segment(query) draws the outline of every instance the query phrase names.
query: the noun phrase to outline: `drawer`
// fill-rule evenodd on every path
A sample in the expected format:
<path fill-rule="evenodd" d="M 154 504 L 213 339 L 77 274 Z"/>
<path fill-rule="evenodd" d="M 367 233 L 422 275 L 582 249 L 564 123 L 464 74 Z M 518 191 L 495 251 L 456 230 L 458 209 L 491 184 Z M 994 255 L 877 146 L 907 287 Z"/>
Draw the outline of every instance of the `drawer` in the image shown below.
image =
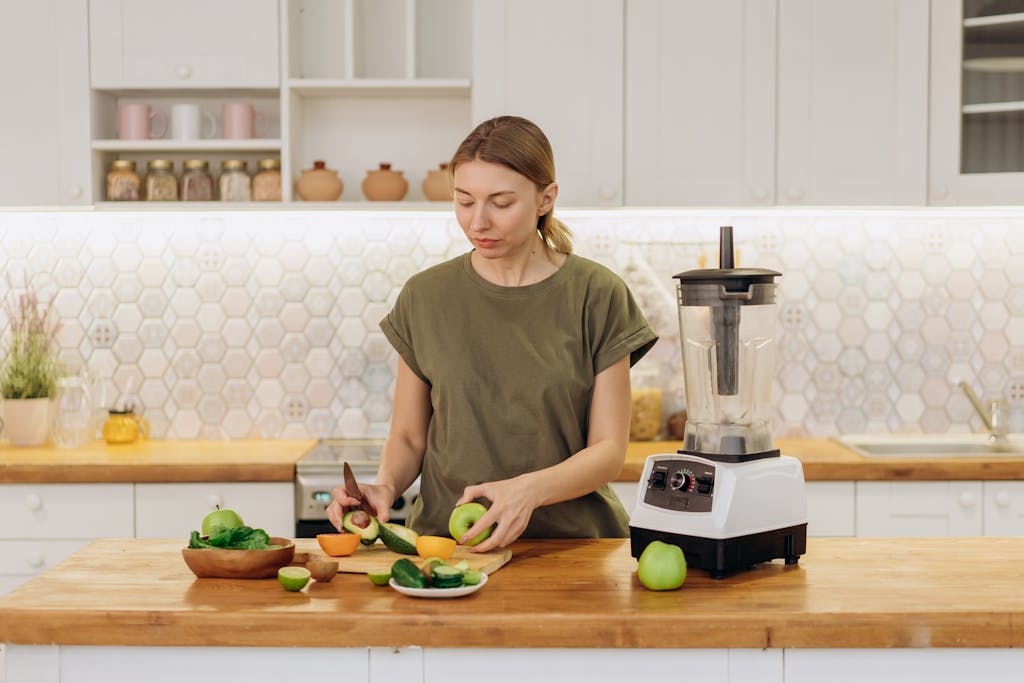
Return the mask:
<path fill-rule="evenodd" d="M 0 484 L 0 539 L 38 539 L 42 538 L 87 539 L 103 537 L 134 537 L 133 484 Z"/>
<path fill-rule="evenodd" d="M 192 530 L 200 530 L 202 519 L 217 507 L 235 510 L 248 526 L 263 529 L 273 536 L 293 537 L 295 533 L 294 508 L 294 484 L 290 482 L 212 482 L 208 483 L 138 483 L 135 488 L 136 536 L 140 538 L 187 538 Z"/>
<path fill-rule="evenodd" d="M 29 539 L 27 540 L 10 540 L 0 541 L 0 576 L 23 575 L 34 575 L 51 568 L 92 541 L 86 539 L 74 540 L 53 540 Z"/>

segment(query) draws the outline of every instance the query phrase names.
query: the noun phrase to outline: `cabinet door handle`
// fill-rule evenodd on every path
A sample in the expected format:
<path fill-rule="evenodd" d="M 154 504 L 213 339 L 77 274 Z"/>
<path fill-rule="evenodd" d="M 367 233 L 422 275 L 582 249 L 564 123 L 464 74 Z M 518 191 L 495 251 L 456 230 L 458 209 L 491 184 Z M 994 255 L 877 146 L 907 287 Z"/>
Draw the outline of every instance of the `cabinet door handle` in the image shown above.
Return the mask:
<path fill-rule="evenodd" d="M 803 188 L 796 186 L 792 186 L 787 189 L 787 196 L 790 200 L 797 201 L 802 200 L 805 194 Z"/>
<path fill-rule="evenodd" d="M 932 197 L 936 199 L 945 199 L 949 194 L 949 190 L 948 186 L 944 185 L 938 185 L 933 187 L 932 192 Z"/>
<path fill-rule="evenodd" d="M 966 491 L 961 493 L 959 497 L 959 502 L 962 508 L 970 508 L 974 507 L 976 503 L 976 499 L 974 494 L 970 491 Z"/>
<path fill-rule="evenodd" d="M 43 567 L 45 562 L 42 552 L 38 551 L 29 551 L 24 558 L 30 567 L 37 569 Z"/>
<path fill-rule="evenodd" d="M 608 184 L 604 184 L 599 189 L 599 196 L 603 199 L 614 199 L 617 195 L 617 190 L 615 186 Z"/>
<path fill-rule="evenodd" d="M 996 505 L 1001 508 L 1008 508 L 1012 503 L 1012 498 L 1010 494 L 1004 491 L 1000 491 L 995 498 Z"/>
<path fill-rule="evenodd" d="M 31 510 L 36 511 L 40 510 L 43 506 L 43 501 L 41 497 L 37 494 L 29 494 L 25 499 L 25 503 L 27 508 Z"/>
<path fill-rule="evenodd" d="M 763 187 L 756 187 L 752 189 L 751 194 L 754 199 L 758 201 L 765 201 L 768 197 L 768 190 Z"/>
<path fill-rule="evenodd" d="M 186 64 L 179 64 L 175 69 L 175 75 L 181 80 L 187 80 L 192 74 L 192 69 L 190 65 Z"/>
<path fill-rule="evenodd" d="M 217 508 L 222 507 L 223 503 L 222 497 L 217 494 L 210 494 L 207 498 L 209 505 L 213 508 Z"/>
<path fill-rule="evenodd" d="M 77 199 L 81 197 L 83 193 L 83 189 L 81 185 L 77 184 L 73 184 L 68 187 L 67 192 L 67 197 L 73 199 Z"/>

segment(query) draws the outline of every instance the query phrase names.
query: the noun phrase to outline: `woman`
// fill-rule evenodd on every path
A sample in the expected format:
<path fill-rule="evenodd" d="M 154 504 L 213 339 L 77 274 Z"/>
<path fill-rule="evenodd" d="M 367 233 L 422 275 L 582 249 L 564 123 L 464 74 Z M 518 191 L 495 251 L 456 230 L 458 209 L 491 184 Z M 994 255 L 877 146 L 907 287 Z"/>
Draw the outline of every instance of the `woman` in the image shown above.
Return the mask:
<path fill-rule="evenodd" d="M 470 540 L 494 523 L 492 535 L 473 549 L 480 552 L 506 546 L 520 537 L 627 537 L 628 517 L 607 483 L 622 469 L 628 440 L 630 407 L 629 369 L 657 340 L 623 281 L 603 266 L 572 254 L 571 232 L 552 215 L 558 192 L 550 144 L 541 129 L 524 118 L 505 116 L 483 122 L 462 142 L 451 161 L 456 217 L 473 250 L 411 277 L 380 327 L 399 354 L 391 427 L 382 451 L 377 483 L 360 487 L 383 521 L 393 501 L 421 474 L 420 495 L 406 523 L 422 534 L 447 535 L 450 512 L 458 505 L 478 498 L 489 502 L 489 511 L 463 536 Z M 344 511 L 358 502 L 342 487 L 336 488 L 327 515 L 338 528 Z"/>

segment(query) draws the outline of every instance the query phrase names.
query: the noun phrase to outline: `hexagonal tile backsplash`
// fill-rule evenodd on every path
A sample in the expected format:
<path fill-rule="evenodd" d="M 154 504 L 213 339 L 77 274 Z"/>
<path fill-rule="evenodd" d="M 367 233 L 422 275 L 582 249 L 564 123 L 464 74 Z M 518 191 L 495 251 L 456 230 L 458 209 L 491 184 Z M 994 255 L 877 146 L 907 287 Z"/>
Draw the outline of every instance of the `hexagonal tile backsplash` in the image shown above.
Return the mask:
<path fill-rule="evenodd" d="M 0 267 L 17 287 L 27 273 L 60 314 L 62 357 L 69 367 L 87 369 L 99 408 L 129 400 L 142 405 L 158 438 L 380 437 L 387 432 L 396 358 L 377 326 L 407 278 L 419 270 L 466 251 L 468 247 L 449 211 L 398 212 L 316 211 L 158 212 L 0 212 Z M 560 216 L 574 229 L 577 253 L 607 265 L 624 278 L 662 339 L 637 368 L 658 371 L 668 413 L 684 406 L 673 273 L 716 265 L 718 225 L 735 225 L 739 264 L 781 270 L 774 426 L 777 435 L 835 435 L 840 433 L 907 431 L 942 432 L 978 431 L 982 425 L 955 386 L 962 377 L 986 397 L 1008 399 L 1011 431 L 1024 431 L 1024 220 L 1000 210 L 740 211 L 561 211 Z"/>

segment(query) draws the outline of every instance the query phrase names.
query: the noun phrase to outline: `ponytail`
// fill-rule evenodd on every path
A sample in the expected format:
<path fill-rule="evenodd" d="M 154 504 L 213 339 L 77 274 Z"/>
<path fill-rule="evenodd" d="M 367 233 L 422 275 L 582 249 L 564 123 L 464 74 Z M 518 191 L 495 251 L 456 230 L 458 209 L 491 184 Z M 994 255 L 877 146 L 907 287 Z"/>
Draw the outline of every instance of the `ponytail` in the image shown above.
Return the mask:
<path fill-rule="evenodd" d="M 545 245 L 547 247 L 558 253 L 565 254 L 571 254 L 573 249 L 572 240 L 572 232 L 563 222 L 553 216 L 553 212 L 549 212 L 538 219 L 538 229 Z"/>

